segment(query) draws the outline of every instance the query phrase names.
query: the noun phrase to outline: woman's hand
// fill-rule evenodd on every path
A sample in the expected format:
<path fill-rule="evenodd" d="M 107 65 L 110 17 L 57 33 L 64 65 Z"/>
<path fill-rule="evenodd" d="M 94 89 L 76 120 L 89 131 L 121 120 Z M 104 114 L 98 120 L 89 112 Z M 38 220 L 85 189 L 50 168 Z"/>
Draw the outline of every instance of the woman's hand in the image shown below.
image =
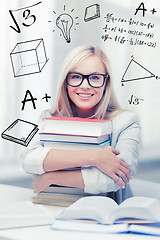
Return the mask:
<path fill-rule="evenodd" d="M 45 173 L 41 175 L 36 175 L 38 174 L 33 175 L 32 181 L 32 185 L 35 193 L 39 193 L 39 192 L 44 190 L 44 189 L 50 185 L 51 185 L 51 182 L 50 177 L 51 173 L 49 172 L 47 173 Z"/>
<path fill-rule="evenodd" d="M 119 178 L 119 177 L 124 181 L 125 185 L 127 185 L 129 181 L 130 175 L 130 171 L 128 165 L 116 156 L 118 153 L 119 155 L 119 151 L 110 146 L 102 150 L 100 151 L 102 152 L 97 151 L 96 154 L 96 161 L 95 166 L 103 172 L 112 178 L 121 188 L 125 188 L 124 184 L 122 182 Z"/>

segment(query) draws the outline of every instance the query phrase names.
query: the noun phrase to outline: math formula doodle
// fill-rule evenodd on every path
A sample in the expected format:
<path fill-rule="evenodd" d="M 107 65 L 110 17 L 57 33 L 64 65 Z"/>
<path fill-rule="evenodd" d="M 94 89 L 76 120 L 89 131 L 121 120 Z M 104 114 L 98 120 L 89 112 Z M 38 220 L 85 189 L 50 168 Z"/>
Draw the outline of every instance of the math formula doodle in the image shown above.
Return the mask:
<path fill-rule="evenodd" d="M 21 8 L 14 10 L 9 10 L 10 15 L 14 23 L 15 24 L 10 26 L 15 32 L 20 33 L 21 33 L 21 26 L 28 27 L 32 26 L 36 21 L 36 14 L 35 16 L 32 12 L 33 7 L 34 7 L 40 4 L 42 2 L 40 2 L 36 3 L 36 4 Z M 20 16 L 21 18 L 21 19 L 20 23 L 18 23 Z M 16 17 L 17 15 L 17 19 Z"/>
<path fill-rule="evenodd" d="M 158 43 L 154 40 L 155 34 L 153 31 L 155 26 L 153 22 L 147 22 L 136 20 L 133 18 L 129 18 L 129 19 L 116 16 L 112 13 L 107 13 L 104 18 L 105 20 L 105 24 L 103 28 L 104 34 L 102 34 L 101 38 L 104 42 L 112 40 L 113 41 L 120 44 L 128 44 L 132 46 L 145 46 L 153 48 L 155 48 L 157 44 Z M 139 30 L 137 30 L 137 27 L 139 27 Z"/>
<path fill-rule="evenodd" d="M 135 105 L 139 105 L 140 103 L 140 101 L 144 101 L 144 99 L 137 97 L 132 94 L 129 100 L 128 101 L 129 104 L 131 105 L 131 104 Z"/>

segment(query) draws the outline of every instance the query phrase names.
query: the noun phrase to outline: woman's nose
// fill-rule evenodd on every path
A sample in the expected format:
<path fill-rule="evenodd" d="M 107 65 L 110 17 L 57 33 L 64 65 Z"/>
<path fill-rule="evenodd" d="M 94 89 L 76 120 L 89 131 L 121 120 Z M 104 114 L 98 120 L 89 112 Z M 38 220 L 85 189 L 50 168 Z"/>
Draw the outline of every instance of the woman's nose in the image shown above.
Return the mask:
<path fill-rule="evenodd" d="M 82 88 L 90 88 L 91 87 L 88 82 L 86 78 L 85 78 L 80 86 Z"/>

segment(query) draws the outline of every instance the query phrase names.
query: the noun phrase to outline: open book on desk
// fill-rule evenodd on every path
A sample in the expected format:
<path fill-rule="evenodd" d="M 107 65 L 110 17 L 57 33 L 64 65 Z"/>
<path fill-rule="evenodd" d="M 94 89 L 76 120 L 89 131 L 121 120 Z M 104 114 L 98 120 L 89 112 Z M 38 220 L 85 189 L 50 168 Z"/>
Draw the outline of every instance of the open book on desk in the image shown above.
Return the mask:
<path fill-rule="evenodd" d="M 154 198 L 140 197 L 132 197 L 127 199 L 119 205 L 112 199 L 107 197 L 101 196 L 87 196 L 89 197 L 84 197 L 80 199 L 64 210 L 56 219 L 63 220 L 69 220 L 80 219 L 93 220 L 103 224 L 111 224 L 116 223 L 125 222 L 129 223 L 134 221 L 160 221 L 160 201 Z"/>

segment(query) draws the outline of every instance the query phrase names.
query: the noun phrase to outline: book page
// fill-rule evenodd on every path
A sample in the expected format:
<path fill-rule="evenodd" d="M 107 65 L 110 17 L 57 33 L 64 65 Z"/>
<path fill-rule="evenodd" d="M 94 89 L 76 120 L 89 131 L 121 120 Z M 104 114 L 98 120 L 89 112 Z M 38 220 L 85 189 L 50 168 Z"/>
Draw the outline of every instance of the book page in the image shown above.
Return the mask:
<path fill-rule="evenodd" d="M 0 207 L 0 229 L 8 228 L 12 228 L 26 226 L 43 225 L 47 224 L 51 224 L 53 220 L 53 218 L 49 211 L 44 207 L 39 205 L 36 205 L 29 201 L 17 201 L 19 202 L 5 203 L 1 204 Z"/>
<path fill-rule="evenodd" d="M 122 203 L 119 206 L 112 214 L 110 221 L 113 222 L 119 219 L 123 219 L 128 220 L 134 219 L 140 220 L 140 219 L 148 221 L 153 220 L 153 221 L 160 220 L 160 203 L 157 199 L 144 197 L 133 197 L 126 200 Z"/>
<path fill-rule="evenodd" d="M 118 207 L 117 203 L 113 200 L 110 198 L 105 197 L 101 196 L 88 196 L 90 197 L 85 197 L 80 199 L 62 212 L 57 218 L 58 219 L 90 219 L 95 220 L 102 223 L 106 221 L 108 217 L 114 209 Z"/>
<path fill-rule="evenodd" d="M 4 217 L 9 217 L 7 218 L 16 217 L 23 217 L 23 218 L 31 216 L 39 216 L 46 215 L 47 210 L 46 212 L 45 209 L 41 206 L 35 205 L 28 201 L 18 201 L 20 202 L 7 203 L 1 204 L 0 207 L 0 219 L 2 219 Z"/>

